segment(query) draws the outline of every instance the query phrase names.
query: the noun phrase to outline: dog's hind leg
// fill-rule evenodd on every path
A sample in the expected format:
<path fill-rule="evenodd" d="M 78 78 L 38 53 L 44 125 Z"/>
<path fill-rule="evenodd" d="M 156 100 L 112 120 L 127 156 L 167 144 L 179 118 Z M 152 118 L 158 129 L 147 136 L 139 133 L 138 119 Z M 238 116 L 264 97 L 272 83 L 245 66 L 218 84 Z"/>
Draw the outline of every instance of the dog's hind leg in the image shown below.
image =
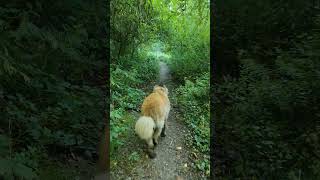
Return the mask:
<path fill-rule="evenodd" d="M 165 137 L 166 136 L 167 122 L 169 114 L 169 110 L 168 109 L 166 116 L 165 117 L 163 129 L 161 133 L 161 137 Z"/>
<path fill-rule="evenodd" d="M 153 149 L 154 149 L 154 147 L 153 138 L 151 138 L 147 140 L 148 148 L 147 147 L 147 152 L 150 158 L 152 159 L 156 157 L 156 154 Z"/>
<path fill-rule="evenodd" d="M 158 139 L 161 133 L 165 122 L 163 121 L 165 121 L 165 117 L 162 117 L 160 120 L 160 117 L 158 121 L 156 121 L 156 128 L 153 135 L 154 142 L 157 146 L 158 142 Z"/>
<path fill-rule="evenodd" d="M 166 131 L 167 123 L 165 122 L 161 133 L 161 137 L 165 137 L 166 135 Z"/>
<path fill-rule="evenodd" d="M 158 143 L 158 140 L 163 128 L 161 127 L 162 128 L 157 128 L 155 132 L 153 137 L 155 145 L 159 144 Z"/>

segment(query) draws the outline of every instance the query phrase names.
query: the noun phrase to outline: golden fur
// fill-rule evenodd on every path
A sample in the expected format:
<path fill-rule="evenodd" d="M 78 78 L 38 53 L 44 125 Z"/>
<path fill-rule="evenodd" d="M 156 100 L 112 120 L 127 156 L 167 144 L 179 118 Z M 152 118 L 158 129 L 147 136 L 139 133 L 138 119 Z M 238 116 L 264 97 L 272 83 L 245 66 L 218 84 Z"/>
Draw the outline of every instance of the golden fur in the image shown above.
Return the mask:
<path fill-rule="evenodd" d="M 154 144 L 158 144 L 158 138 L 162 132 L 162 136 L 165 136 L 166 121 L 167 121 L 170 109 L 170 102 L 168 96 L 168 89 L 165 87 L 155 86 L 152 93 L 146 97 L 142 105 L 141 110 L 141 116 L 136 123 L 135 128 L 136 133 L 138 134 L 141 139 L 146 140 L 149 148 L 150 153 L 150 149 L 154 148 Z M 151 153 L 149 157 L 155 157 L 155 153 Z"/>

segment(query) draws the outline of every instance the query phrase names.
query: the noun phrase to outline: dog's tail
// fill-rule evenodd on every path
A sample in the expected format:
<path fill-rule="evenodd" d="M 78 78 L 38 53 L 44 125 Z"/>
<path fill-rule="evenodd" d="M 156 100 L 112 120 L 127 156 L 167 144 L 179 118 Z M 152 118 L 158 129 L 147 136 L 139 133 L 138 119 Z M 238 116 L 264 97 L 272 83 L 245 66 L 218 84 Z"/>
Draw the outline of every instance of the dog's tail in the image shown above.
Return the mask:
<path fill-rule="evenodd" d="M 138 120 L 135 125 L 135 131 L 141 139 L 146 140 L 152 138 L 154 131 L 155 125 L 156 127 L 154 120 L 150 117 L 145 116 L 141 116 Z"/>

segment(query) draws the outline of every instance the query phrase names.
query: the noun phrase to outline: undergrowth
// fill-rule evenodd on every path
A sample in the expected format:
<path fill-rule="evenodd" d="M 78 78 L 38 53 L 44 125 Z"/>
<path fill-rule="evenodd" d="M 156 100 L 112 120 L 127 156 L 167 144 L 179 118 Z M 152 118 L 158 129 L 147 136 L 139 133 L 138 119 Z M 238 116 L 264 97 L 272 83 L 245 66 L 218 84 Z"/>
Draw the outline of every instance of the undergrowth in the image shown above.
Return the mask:
<path fill-rule="evenodd" d="M 274 63 L 272 67 L 258 63 L 247 54 L 241 57 L 241 67 L 239 79 L 226 78 L 224 82 L 214 85 L 215 97 L 214 105 L 216 108 L 216 118 L 220 120 L 216 127 L 218 136 L 217 140 L 224 149 L 223 153 L 224 159 L 229 159 L 230 168 L 227 170 L 220 167 L 219 172 L 231 178 L 241 177 L 264 178 L 299 179 L 319 179 L 319 171 L 320 163 L 318 155 L 320 148 L 318 141 L 319 137 L 319 100 L 320 80 L 318 75 L 320 66 L 319 61 L 319 55 L 314 48 L 318 48 L 319 34 L 314 34 L 308 44 L 310 45 L 297 44 L 297 47 L 287 51 L 279 51 L 278 56 L 274 59 Z M 298 49 L 303 51 L 297 55 Z"/>
<path fill-rule="evenodd" d="M 194 162 L 199 170 L 204 172 L 208 175 L 210 171 L 209 149 L 210 145 L 210 120 L 209 91 L 209 74 L 207 73 L 201 76 L 194 82 L 187 80 L 185 81 L 185 85 L 181 86 L 175 90 L 174 96 L 175 96 L 176 103 L 181 111 L 183 120 L 187 125 L 187 127 L 191 130 L 192 134 L 191 144 L 195 147 L 197 153 L 201 157 Z"/>
<path fill-rule="evenodd" d="M 134 124 L 137 119 L 134 117 L 132 117 L 133 111 L 140 113 L 140 107 L 146 94 L 143 90 L 146 86 L 146 82 L 152 83 L 158 76 L 159 68 L 158 64 L 157 59 L 151 56 L 140 56 L 138 62 L 133 61 L 129 63 L 128 68 L 130 65 L 130 72 L 126 67 L 118 65 L 113 65 L 111 72 L 111 109 L 110 113 L 111 121 L 110 120 L 111 128 L 111 134 L 110 138 L 111 146 L 111 157 L 115 159 L 117 158 L 117 150 L 123 145 L 126 140 L 125 137 L 131 135 L 128 135 L 129 129 L 134 128 Z M 152 84 L 147 88 L 152 88 Z"/>
<path fill-rule="evenodd" d="M 74 166 L 86 160 L 85 167 L 89 171 L 85 174 L 94 174 L 94 168 L 92 164 L 97 158 L 97 146 L 103 124 L 103 115 L 105 102 L 104 87 L 101 83 L 103 79 L 101 73 L 106 66 L 104 50 L 106 42 L 98 36 L 103 32 L 105 13 L 103 4 L 97 5 L 89 2 L 63 1 L 58 0 L 42 2 L 38 1 L 26 2 L 9 1 L 0 5 L 0 39 L 1 43 L 0 52 L 0 152 L 0 179 L 46 179 L 53 178 L 50 174 L 55 174 L 54 178 L 60 179 L 81 178 L 81 168 Z M 71 173 L 62 173 L 69 168 Z"/>

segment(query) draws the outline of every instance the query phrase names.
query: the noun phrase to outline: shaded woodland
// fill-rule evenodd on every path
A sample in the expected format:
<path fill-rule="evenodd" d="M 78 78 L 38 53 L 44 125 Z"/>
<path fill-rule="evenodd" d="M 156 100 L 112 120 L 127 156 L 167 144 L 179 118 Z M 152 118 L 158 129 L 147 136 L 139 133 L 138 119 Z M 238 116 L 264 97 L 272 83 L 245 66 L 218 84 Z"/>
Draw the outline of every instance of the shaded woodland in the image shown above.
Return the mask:
<path fill-rule="evenodd" d="M 319 1 L 254 1 L 249 0 L 233 1 L 215 1 L 213 30 L 215 66 L 216 71 L 213 86 L 213 117 L 216 131 L 213 148 L 214 165 L 214 176 L 224 178 L 265 179 L 319 179 L 320 155 L 319 133 L 320 123 L 319 95 L 320 81 L 319 72 L 320 68 L 319 53 L 320 38 L 319 25 Z"/>
<path fill-rule="evenodd" d="M 0 115 L 0 179 L 70 179 L 81 178 L 88 179 L 94 175 L 97 156 L 97 148 L 105 120 L 104 113 L 106 104 L 107 60 L 106 26 L 107 22 L 106 17 L 107 2 L 100 1 L 90 2 L 80 0 L 76 1 L 39 1 L 12 1 L 0 4 Z"/>

